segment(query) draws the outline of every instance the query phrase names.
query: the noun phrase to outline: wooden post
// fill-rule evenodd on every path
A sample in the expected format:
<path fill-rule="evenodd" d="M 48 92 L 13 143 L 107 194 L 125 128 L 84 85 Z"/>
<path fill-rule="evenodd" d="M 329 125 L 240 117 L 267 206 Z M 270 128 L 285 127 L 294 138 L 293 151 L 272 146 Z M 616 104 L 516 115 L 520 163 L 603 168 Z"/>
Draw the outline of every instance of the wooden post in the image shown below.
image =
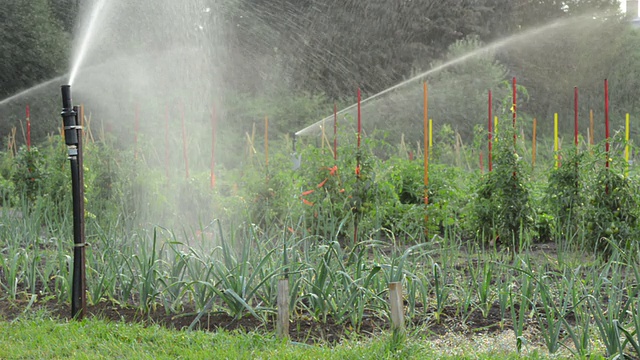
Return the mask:
<path fill-rule="evenodd" d="M 404 315 L 402 295 L 402 282 L 390 282 L 389 285 L 389 296 L 390 308 L 392 324 L 392 329 L 404 330 Z"/>
<path fill-rule="evenodd" d="M 589 147 L 591 148 L 594 144 L 594 118 L 593 111 L 591 108 L 590 112 L 590 116 L 589 139 Z"/>
<path fill-rule="evenodd" d="M 279 338 L 289 338 L 289 280 L 285 278 L 278 281 L 277 308 L 277 320 L 276 331 Z"/>

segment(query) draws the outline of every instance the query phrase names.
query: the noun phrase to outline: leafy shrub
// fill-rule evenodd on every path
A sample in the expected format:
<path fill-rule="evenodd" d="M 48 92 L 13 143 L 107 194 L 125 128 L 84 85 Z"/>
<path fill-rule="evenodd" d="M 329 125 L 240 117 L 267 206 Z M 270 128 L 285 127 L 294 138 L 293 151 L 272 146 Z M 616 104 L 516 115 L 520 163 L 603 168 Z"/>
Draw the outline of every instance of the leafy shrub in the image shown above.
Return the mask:
<path fill-rule="evenodd" d="M 564 158 L 566 158 L 559 167 L 550 171 L 544 200 L 546 207 L 549 211 L 549 215 L 554 219 L 557 226 L 553 226 L 557 231 L 557 236 L 568 236 L 567 231 L 575 232 L 579 226 L 578 222 L 583 215 L 585 199 L 583 169 L 586 153 L 577 153 L 573 147 Z"/>
<path fill-rule="evenodd" d="M 639 234 L 638 229 L 638 203 L 635 195 L 639 189 L 637 182 L 623 175 L 613 164 L 610 168 L 601 168 L 590 187 L 589 191 L 591 195 L 587 219 L 587 226 L 590 242 L 594 249 L 601 252 L 607 256 L 612 253 L 614 245 L 627 250 Z"/>
<path fill-rule="evenodd" d="M 478 184 L 472 209 L 474 227 L 477 231 L 477 237 L 481 239 L 499 240 L 502 244 L 514 244 L 515 249 L 519 249 L 523 245 L 521 235 L 527 231 L 533 224 L 533 212 L 530 200 L 530 192 L 527 186 L 528 184 L 529 176 L 513 146 L 513 130 L 507 126 L 494 149 L 494 166 L 493 171 L 483 175 Z"/>

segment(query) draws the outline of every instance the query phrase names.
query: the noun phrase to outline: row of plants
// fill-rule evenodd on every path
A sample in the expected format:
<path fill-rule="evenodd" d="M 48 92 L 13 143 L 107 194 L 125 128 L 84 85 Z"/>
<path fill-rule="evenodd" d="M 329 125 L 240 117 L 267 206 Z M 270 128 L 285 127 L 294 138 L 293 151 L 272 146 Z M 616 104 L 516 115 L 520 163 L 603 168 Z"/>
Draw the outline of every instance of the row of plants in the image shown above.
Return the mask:
<path fill-rule="evenodd" d="M 317 322 L 335 321 L 358 328 L 367 318 L 387 319 L 387 286 L 390 281 L 403 281 L 408 317 L 416 324 L 437 325 L 455 317 L 470 325 L 476 317 L 495 320 L 498 327 L 514 329 L 519 349 L 528 343 L 526 328 L 536 327 L 551 354 L 564 349 L 582 356 L 600 351 L 611 356 L 637 349 L 637 254 L 636 175 L 624 176 L 625 167 L 612 151 L 608 169 L 604 165 L 605 154 L 597 148 L 576 154 L 575 148 L 562 155 L 562 166 L 549 172 L 548 180 L 522 161 L 520 143 L 514 151 L 511 132 L 505 131 L 495 144 L 494 171 L 483 174 L 449 165 L 434 155 L 430 166 L 428 194 L 429 205 L 424 206 L 423 163 L 396 155 L 397 149 L 381 140 L 368 139 L 360 149 L 343 145 L 336 161 L 328 148 L 303 147 L 300 168 L 293 171 L 288 153 L 273 154 L 269 167 L 257 159 L 240 169 L 219 169 L 217 186 L 211 190 L 207 171 L 196 172 L 188 179 L 158 170 L 108 142 L 87 144 L 85 155 L 85 181 L 87 208 L 87 267 L 89 302 L 111 301 L 149 311 L 161 307 L 169 312 L 224 311 L 236 317 L 252 316 L 268 322 L 275 315 L 277 279 L 287 276 L 291 281 L 290 306 L 295 316 L 310 316 Z M 68 170 L 63 142 L 54 137 L 38 148 L 21 149 L 15 158 L 6 153 L 2 160 L 3 209 L 0 218 L 0 284 L 7 299 L 56 299 L 64 303 L 69 300 L 72 242 Z M 559 249 L 547 255 L 534 252 L 536 242 L 555 241 Z"/>
<path fill-rule="evenodd" d="M 392 232 L 385 238 L 370 238 L 351 245 L 342 245 L 339 238 L 326 239 L 306 232 L 300 221 L 287 223 L 294 229 L 294 234 L 287 229 L 269 235 L 256 224 L 236 224 L 228 234 L 216 220 L 206 231 L 179 234 L 160 228 L 141 229 L 127 234 L 116 225 L 106 229 L 89 220 L 90 244 L 87 253 L 88 301 L 93 304 L 104 301 L 135 307 L 145 312 L 162 309 L 170 313 L 223 311 L 237 318 L 251 316 L 266 322 L 273 321 L 276 310 L 277 279 L 288 277 L 290 281 L 290 305 L 293 316 L 310 318 L 319 323 L 332 322 L 358 329 L 366 321 L 388 319 L 388 282 L 401 281 L 405 289 L 406 313 L 411 328 L 423 329 L 455 323 L 458 327 L 475 329 L 474 324 L 485 322 L 488 330 L 511 329 L 516 333 L 518 351 L 526 348 L 529 343 L 542 341 L 550 353 L 571 353 L 579 357 L 600 353 L 612 356 L 637 351 L 637 330 L 640 323 L 638 288 L 640 269 L 637 262 L 639 248 L 636 243 L 626 251 L 614 250 L 607 261 L 597 255 L 563 250 L 543 254 L 527 244 L 517 254 L 450 237 L 408 247 L 393 241 Z M 45 209 L 33 209 L 21 219 L 3 213 L 1 230 L 4 241 L 0 266 L 0 283 L 5 299 L 40 301 L 54 298 L 66 303 L 70 294 L 71 251 L 69 225 L 51 220 Z"/>

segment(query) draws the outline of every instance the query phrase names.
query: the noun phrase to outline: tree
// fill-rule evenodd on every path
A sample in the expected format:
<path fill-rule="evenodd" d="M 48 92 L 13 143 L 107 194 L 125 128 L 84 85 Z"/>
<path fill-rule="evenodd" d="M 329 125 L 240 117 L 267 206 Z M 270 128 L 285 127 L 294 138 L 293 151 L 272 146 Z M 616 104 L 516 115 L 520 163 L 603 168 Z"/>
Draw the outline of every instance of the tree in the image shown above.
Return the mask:
<path fill-rule="evenodd" d="M 7 0 L 0 8 L 0 85 L 0 97 L 4 97 L 21 89 L 25 89 L 39 82 L 49 79 L 62 72 L 67 68 L 68 37 L 57 22 L 52 17 L 47 0 Z"/>
<path fill-rule="evenodd" d="M 69 37 L 53 17 L 47 0 L 5 0 L 0 8 L 0 100 L 41 83 L 63 73 L 68 67 Z M 59 93 L 59 90 L 49 92 L 47 87 L 47 93 L 39 92 L 34 97 L 22 96 L 13 102 L 0 106 L 0 135 L 5 136 L 13 125 L 20 129 L 17 121 L 24 121 L 25 105 L 30 103 L 32 110 L 32 118 L 48 123 L 33 127 L 32 137 L 35 141 L 58 128 L 58 117 L 50 115 L 59 112 L 59 103 L 55 100 L 55 107 L 51 107 L 53 103 L 52 98 Z M 61 84 L 52 84 L 53 87 Z"/>

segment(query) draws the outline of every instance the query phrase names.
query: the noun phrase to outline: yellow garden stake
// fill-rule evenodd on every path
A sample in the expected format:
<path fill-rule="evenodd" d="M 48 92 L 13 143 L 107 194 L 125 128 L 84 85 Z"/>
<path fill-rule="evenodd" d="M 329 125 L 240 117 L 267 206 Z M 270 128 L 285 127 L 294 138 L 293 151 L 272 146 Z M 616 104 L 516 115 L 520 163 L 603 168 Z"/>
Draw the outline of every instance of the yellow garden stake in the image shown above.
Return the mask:
<path fill-rule="evenodd" d="M 495 116 L 494 119 L 494 142 L 497 142 L 498 140 L 498 128 L 499 120 L 498 116 Z"/>
<path fill-rule="evenodd" d="M 433 144 L 433 120 L 431 119 L 429 119 L 429 148 L 432 148 Z"/>
<path fill-rule="evenodd" d="M 626 114 L 625 131 L 625 163 L 626 161 L 625 168 L 625 177 L 628 177 L 629 169 L 629 158 L 630 153 L 629 149 L 630 131 L 630 114 L 628 113 Z"/>
<path fill-rule="evenodd" d="M 559 154 L 558 129 L 558 115 L 556 112 L 554 115 L 554 151 L 555 167 L 559 169 Z"/>

